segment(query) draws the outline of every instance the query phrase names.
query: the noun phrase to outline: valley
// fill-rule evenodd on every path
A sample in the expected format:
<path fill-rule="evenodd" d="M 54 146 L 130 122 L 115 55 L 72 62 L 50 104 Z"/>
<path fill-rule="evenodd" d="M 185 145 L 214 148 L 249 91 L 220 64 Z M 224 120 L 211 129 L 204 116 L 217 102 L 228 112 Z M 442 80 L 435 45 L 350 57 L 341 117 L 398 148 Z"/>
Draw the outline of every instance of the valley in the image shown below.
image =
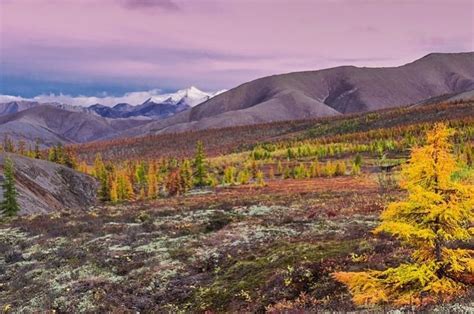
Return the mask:
<path fill-rule="evenodd" d="M 346 288 L 332 277 L 333 272 L 385 268 L 408 261 L 410 250 L 393 237 L 372 235 L 372 230 L 380 223 L 379 216 L 388 204 L 406 198 L 406 191 L 399 187 L 400 169 L 406 162 L 411 148 L 425 144 L 424 133 L 438 121 L 444 121 L 455 130 L 453 152 L 459 167 L 455 180 L 467 185 L 474 183 L 472 161 L 474 133 L 474 101 L 456 101 L 327 118 L 262 124 L 252 128 L 240 127 L 94 143 L 68 147 L 77 159 L 77 169 L 97 177 L 99 198 L 106 199 L 86 209 L 67 208 L 46 214 L 23 215 L 3 222 L 0 228 L 0 247 L 6 254 L 0 261 L 0 301 L 20 311 L 32 311 L 39 308 L 57 311 L 170 312 L 352 311 L 356 309 Z M 467 294 L 442 305 L 422 304 L 420 309 L 444 311 L 472 311 L 472 291 L 470 285 Z M 204 187 L 196 186 L 196 141 L 202 141 L 206 172 Z M 368 308 L 377 311 L 398 308 L 387 305 Z M 192 166 L 191 181 L 186 181 L 186 167 Z"/>

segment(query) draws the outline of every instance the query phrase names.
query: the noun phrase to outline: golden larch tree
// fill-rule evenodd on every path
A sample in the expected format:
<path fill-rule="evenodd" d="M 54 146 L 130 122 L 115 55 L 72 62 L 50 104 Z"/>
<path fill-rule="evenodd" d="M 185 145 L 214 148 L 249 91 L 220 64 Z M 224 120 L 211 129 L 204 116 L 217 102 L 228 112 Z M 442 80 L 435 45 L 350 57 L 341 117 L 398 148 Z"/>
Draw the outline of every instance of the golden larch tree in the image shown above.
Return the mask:
<path fill-rule="evenodd" d="M 116 176 L 116 186 L 117 200 L 120 201 L 131 200 L 134 198 L 134 194 L 133 187 L 131 182 L 130 175 L 125 171 L 119 171 Z"/>
<path fill-rule="evenodd" d="M 353 296 L 353 302 L 359 305 L 383 303 L 390 303 L 396 305 L 420 305 L 448 301 L 465 293 L 473 278 L 474 272 L 474 251 L 461 244 L 472 240 L 474 232 L 474 186 L 453 180 L 453 174 L 457 169 L 455 161 L 451 153 L 452 148 L 449 139 L 453 131 L 440 123 L 427 133 L 426 145 L 412 150 L 410 160 L 402 169 L 401 187 L 408 191 L 407 199 L 392 203 L 381 213 L 381 223 L 373 233 L 388 233 L 401 240 L 403 244 L 412 248 L 413 252 L 409 262 L 383 271 L 371 270 L 364 272 L 340 272 L 333 274 L 337 280 L 347 285 Z"/>
<path fill-rule="evenodd" d="M 149 166 L 147 176 L 146 175 L 147 181 L 147 197 L 151 199 L 152 199 L 156 198 L 157 194 L 157 175 L 156 166 L 154 162 L 151 162 Z"/>

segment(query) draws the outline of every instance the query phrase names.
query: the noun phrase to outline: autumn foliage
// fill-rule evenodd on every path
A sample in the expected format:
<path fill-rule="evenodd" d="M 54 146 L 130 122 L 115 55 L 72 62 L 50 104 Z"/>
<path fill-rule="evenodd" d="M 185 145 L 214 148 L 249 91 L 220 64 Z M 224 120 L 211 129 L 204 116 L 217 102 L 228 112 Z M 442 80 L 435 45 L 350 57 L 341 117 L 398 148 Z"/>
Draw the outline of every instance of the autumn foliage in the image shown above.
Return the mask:
<path fill-rule="evenodd" d="M 405 200 L 390 204 L 381 215 L 381 224 L 373 231 L 377 233 L 388 233 L 401 240 L 404 245 L 413 248 L 410 262 L 381 271 L 377 270 L 370 270 L 363 272 L 338 272 L 333 275 L 337 280 L 347 285 L 353 297 L 354 304 L 362 305 L 384 303 L 391 303 L 397 305 L 419 305 L 447 301 L 465 292 L 474 274 L 474 251 L 461 244 L 471 240 L 474 233 L 474 186 L 453 180 L 453 174 L 456 170 L 456 162 L 451 154 L 452 147 L 448 140 L 453 132 L 443 124 L 437 124 L 432 131 L 427 132 L 426 146 L 413 149 L 409 163 L 403 168 L 401 187 L 407 190 L 408 195 Z"/>

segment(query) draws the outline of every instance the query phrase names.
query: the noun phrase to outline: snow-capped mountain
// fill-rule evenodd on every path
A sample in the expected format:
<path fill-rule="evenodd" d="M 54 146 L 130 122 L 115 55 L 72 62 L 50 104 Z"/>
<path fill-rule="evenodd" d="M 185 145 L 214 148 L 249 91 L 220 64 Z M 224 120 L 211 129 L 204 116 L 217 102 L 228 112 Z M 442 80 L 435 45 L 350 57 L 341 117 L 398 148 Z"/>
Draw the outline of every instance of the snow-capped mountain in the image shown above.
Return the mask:
<path fill-rule="evenodd" d="M 193 86 L 171 93 L 163 93 L 158 89 L 154 89 L 146 91 L 139 91 L 129 92 L 119 96 L 106 95 L 102 96 L 84 96 L 82 95 L 74 96 L 62 94 L 43 94 L 30 98 L 25 98 L 20 96 L 4 95 L 0 95 L 0 103 L 27 102 L 40 104 L 49 103 L 64 104 L 75 107 L 81 107 L 85 108 L 99 104 L 106 107 L 118 107 L 121 111 L 131 109 L 127 106 L 136 106 L 141 105 L 148 100 L 157 103 L 166 102 L 170 104 L 185 103 L 192 107 L 215 96 L 216 95 L 225 91 L 223 90 L 216 92 L 204 92 Z"/>
<path fill-rule="evenodd" d="M 227 90 L 222 90 L 215 92 L 204 92 L 193 86 L 185 89 L 179 90 L 177 92 L 173 93 L 158 95 L 150 97 L 147 101 L 151 101 L 155 103 L 159 103 L 176 104 L 180 103 L 182 104 L 186 104 L 190 107 L 193 107 L 217 95 L 226 91 Z"/>
<path fill-rule="evenodd" d="M 63 95 L 38 96 L 30 99 L 20 97 L 4 95 L 0 95 L 0 116 L 13 113 L 46 104 L 68 111 L 82 112 L 113 119 L 134 117 L 138 118 L 155 119 L 160 119 L 172 116 L 177 113 L 188 109 L 206 101 L 215 96 L 225 91 L 225 90 L 214 92 L 204 92 L 193 86 L 173 93 L 160 94 L 159 90 L 153 90 L 146 92 L 133 92 L 117 97 L 107 96 L 102 98 L 81 96 L 74 97 Z M 2 102 L 3 98 L 7 102 Z"/>
<path fill-rule="evenodd" d="M 215 96 L 225 91 L 223 90 L 216 92 L 204 92 L 193 86 L 189 88 L 180 90 L 174 93 L 161 94 L 157 95 L 153 95 L 141 103 L 136 105 L 124 103 L 118 104 L 112 107 L 109 107 L 98 104 L 88 107 L 88 110 L 103 117 L 112 118 L 145 117 L 156 119 L 166 118 L 195 106 L 206 101 Z"/>

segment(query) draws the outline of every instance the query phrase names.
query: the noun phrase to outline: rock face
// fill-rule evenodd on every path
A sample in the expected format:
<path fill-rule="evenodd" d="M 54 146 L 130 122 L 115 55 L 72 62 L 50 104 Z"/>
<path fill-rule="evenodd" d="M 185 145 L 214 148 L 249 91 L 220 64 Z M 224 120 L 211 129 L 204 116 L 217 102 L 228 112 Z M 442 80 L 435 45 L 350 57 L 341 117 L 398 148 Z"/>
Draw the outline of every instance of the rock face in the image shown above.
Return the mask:
<path fill-rule="evenodd" d="M 0 153 L 0 181 L 3 181 L 3 168 L 5 157 L 9 156 L 13 160 L 15 171 L 16 187 L 19 194 L 18 199 L 21 209 L 20 214 L 46 213 L 53 211 L 65 209 L 76 210 L 83 210 L 94 204 L 96 200 L 96 192 L 98 184 L 95 179 L 89 176 L 75 171 L 69 168 L 49 162 L 41 160 L 32 159 L 12 154 Z M 3 193 L 0 188 L 0 200 L 3 200 Z"/>

